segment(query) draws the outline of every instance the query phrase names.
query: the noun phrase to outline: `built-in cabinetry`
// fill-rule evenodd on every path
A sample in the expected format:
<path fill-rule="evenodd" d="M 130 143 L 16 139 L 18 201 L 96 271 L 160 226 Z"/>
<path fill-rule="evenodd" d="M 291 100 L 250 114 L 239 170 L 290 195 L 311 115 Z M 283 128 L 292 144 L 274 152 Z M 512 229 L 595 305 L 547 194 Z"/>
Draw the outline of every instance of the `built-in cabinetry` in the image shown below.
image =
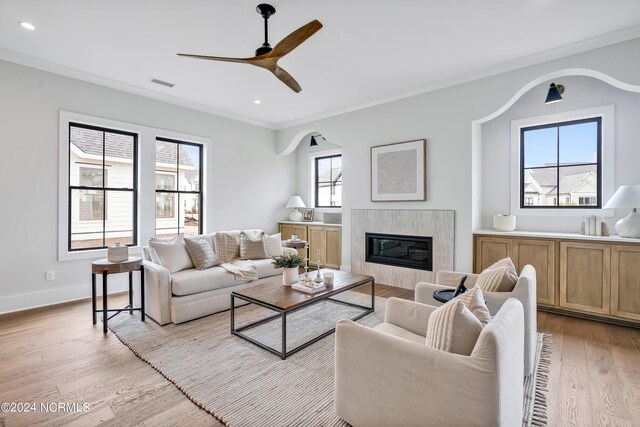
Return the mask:
<path fill-rule="evenodd" d="M 551 233 L 544 233 L 544 237 L 536 237 L 534 233 L 474 234 L 474 271 L 479 272 L 496 261 L 507 256 L 511 257 L 518 270 L 527 264 L 533 265 L 537 274 L 537 300 L 539 307 L 574 314 L 593 316 L 610 320 L 640 323 L 640 242 L 616 237 L 600 237 L 593 239 L 583 236 L 560 235 L 555 236 Z"/>
<path fill-rule="evenodd" d="M 298 239 L 307 240 L 310 246 L 309 251 L 310 257 L 309 264 L 313 266 L 317 266 L 317 253 L 320 252 L 320 262 L 323 267 L 339 269 L 341 262 L 341 226 L 319 223 L 304 223 L 280 222 L 280 229 L 281 237 L 283 240 L 290 239 L 292 234 L 297 234 Z M 300 253 L 304 256 L 304 249 L 300 249 Z"/>

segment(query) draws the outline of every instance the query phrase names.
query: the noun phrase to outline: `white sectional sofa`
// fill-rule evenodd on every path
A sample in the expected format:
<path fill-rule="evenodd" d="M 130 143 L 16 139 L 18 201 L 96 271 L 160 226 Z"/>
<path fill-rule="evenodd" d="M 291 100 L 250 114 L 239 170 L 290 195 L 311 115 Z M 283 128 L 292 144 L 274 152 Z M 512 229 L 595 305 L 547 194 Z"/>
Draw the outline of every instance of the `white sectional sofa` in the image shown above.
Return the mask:
<path fill-rule="evenodd" d="M 220 266 L 216 266 L 202 270 L 191 268 L 172 273 L 168 269 L 157 263 L 153 262 L 149 247 L 143 247 L 145 278 L 146 314 L 161 325 L 172 323 L 177 324 L 222 311 L 230 309 L 230 295 L 232 291 L 257 284 L 269 280 L 274 276 L 282 274 L 282 269 L 275 269 L 271 263 L 271 258 L 258 259 L 250 260 L 256 265 L 258 280 L 248 280 L 236 279 L 234 274 L 228 272 Z M 295 249 L 282 248 L 284 254 L 291 253 L 296 253 Z M 212 242 L 214 233 L 202 236 Z M 235 230 L 230 232 L 236 234 L 240 242 L 240 231 Z"/>

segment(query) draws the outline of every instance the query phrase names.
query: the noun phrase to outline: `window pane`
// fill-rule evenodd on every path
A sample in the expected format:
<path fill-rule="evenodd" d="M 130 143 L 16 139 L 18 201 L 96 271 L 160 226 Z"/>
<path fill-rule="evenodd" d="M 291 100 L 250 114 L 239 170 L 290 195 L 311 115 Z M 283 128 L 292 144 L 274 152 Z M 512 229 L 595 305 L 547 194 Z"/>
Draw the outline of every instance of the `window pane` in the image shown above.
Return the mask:
<path fill-rule="evenodd" d="M 176 195 L 171 193 L 156 193 L 156 218 L 175 218 L 174 222 L 177 222 L 177 218 L 175 214 L 175 203 Z"/>
<path fill-rule="evenodd" d="M 597 163 L 597 154 L 598 126 L 596 122 L 590 122 L 560 127 L 560 164 L 583 163 Z"/>
<path fill-rule="evenodd" d="M 524 168 L 534 167 L 548 166 L 557 164 L 557 127 L 531 130 L 523 131 L 524 145 Z"/>
<path fill-rule="evenodd" d="M 77 190 L 75 189 L 71 191 L 71 228 L 70 233 L 71 249 L 75 249 L 99 247 L 103 247 L 103 222 L 102 222 L 104 202 L 104 192 L 100 190 Z"/>
<path fill-rule="evenodd" d="M 342 169 L 342 161 L 341 156 L 339 156 L 337 157 L 332 158 L 332 170 L 331 179 L 334 183 L 335 182 L 340 179 L 341 179 Z"/>
<path fill-rule="evenodd" d="M 129 191 L 106 191 L 107 210 L 107 217 L 105 221 L 106 236 L 107 240 L 106 244 L 109 245 L 118 242 L 125 244 L 133 244 L 133 192 Z"/>
<path fill-rule="evenodd" d="M 559 187 L 560 193 L 560 206 L 597 206 L 597 191 L 598 187 L 597 168 L 597 164 L 592 165 L 574 166 L 568 166 L 560 167 L 560 183 Z"/>
<path fill-rule="evenodd" d="M 331 187 L 329 183 L 319 183 L 318 186 L 318 206 L 331 206 Z"/>
<path fill-rule="evenodd" d="M 174 180 L 170 182 L 164 179 L 159 181 L 156 177 L 156 189 L 167 190 L 177 190 L 177 182 L 176 178 L 178 173 L 177 161 L 178 155 L 178 144 L 159 140 L 156 140 L 156 176 L 160 175 L 167 176 L 173 176 Z"/>
<path fill-rule="evenodd" d="M 200 171 L 200 148 L 198 147 L 186 144 L 178 144 L 180 160 L 179 165 L 179 186 L 181 191 L 199 191 L 200 185 L 199 181 Z"/>
<path fill-rule="evenodd" d="M 81 182 L 81 178 L 80 169 L 86 167 L 88 168 L 102 170 L 103 166 L 103 132 L 96 130 L 86 129 L 71 125 L 70 128 L 70 156 L 69 181 L 71 186 L 90 185 Z M 95 186 L 103 186 L 101 182 Z"/>
<path fill-rule="evenodd" d="M 103 170 L 101 165 L 99 168 L 89 168 L 83 167 L 79 168 L 80 172 L 80 179 L 79 184 L 80 186 L 97 187 L 102 187 L 106 184 L 103 180 Z"/>
<path fill-rule="evenodd" d="M 133 161 L 134 157 L 134 137 L 130 135 L 126 135 L 108 132 L 105 132 L 105 162 L 109 170 L 109 179 L 108 186 L 112 188 L 125 188 L 132 189 L 134 185 L 133 181 L 134 169 Z"/>
<path fill-rule="evenodd" d="M 557 203 L 557 167 L 549 167 L 547 168 L 525 169 L 524 180 L 524 206 L 555 206 Z"/>
<path fill-rule="evenodd" d="M 180 212 L 180 221 L 181 231 L 186 235 L 199 235 L 199 223 L 200 219 L 199 210 L 199 196 L 195 194 L 180 194 L 179 200 L 182 208 Z"/>
<path fill-rule="evenodd" d="M 339 182 L 334 185 L 333 189 L 332 200 L 332 206 L 341 207 L 341 198 L 342 186 L 341 182 Z"/>
<path fill-rule="evenodd" d="M 161 173 L 156 173 L 156 190 L 174 190 L 176 185 L 175 180 L 176 182 L 176 176 L 171 174 Z"/>
<path fill-rule="evenodd" d="M 317 173 L 318 182 L 329 182 L 331 179 L 331 158 L 324 158 L 316 160 Z"/>

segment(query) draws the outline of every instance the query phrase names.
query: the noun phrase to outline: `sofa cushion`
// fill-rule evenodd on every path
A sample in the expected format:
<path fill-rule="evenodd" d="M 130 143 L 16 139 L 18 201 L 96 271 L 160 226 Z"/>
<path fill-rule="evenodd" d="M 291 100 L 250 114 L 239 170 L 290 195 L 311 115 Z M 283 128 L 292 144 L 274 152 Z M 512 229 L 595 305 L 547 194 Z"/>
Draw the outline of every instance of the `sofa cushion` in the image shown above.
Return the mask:
<path fill-rule="evenodd" d="M 186 249 L 184 239 L 180 236 L 167 241 L 163 240 L 151 239 L 149 245 L 152 250 L 152 261 L 153 259 L 153 250 L 156 253 L 159 263 L 170 271 L 170 273 L 175 273 L 187 269 L 193 268 L 193 264 L 189 255 Z"/>
<path fill-rule="evenodd" d="M 264 231 L 257 232 L 245 231 L 241 231 L 240 236 L 240 259 L 247 260 L 263 259 L 268 258 Z"/>
<path fill-rule="evenodd" d="M 249 282 L 246 280 L 235 280 L 235 276 L 222 268 L 217 266 L 204 270 L 190 269 L 181 271 L 171 275 L 171 280 L 172 294 L 180 296 L 189 295 L 198 293 L 232 286 Z"/>
<path fill-rule="evenodd" d="M 403 328 L 397 326 L 390 323 L 381 323 L 372 329 L 382 332 L 404 339 L 423 345 L 425 342 L 425 337 L 414 333 Z"/>
<path fill-rule="evenodd" d="M 194 237 L 185 237 L 184 239 L 186 248 L 196 269 L 203 270 L 220 264 L 220 262 L 216 256 L 208 239 L 204 236 L 196 236 Z"/>
<path fill-rule="evenodd" d="M 284 252 L 282 245 L 281 236 L 281 232 L 270 236 L 265 236 L 266 245 L 267 249 L 267 255 L 270 257 L 279 256 L 283 256 Z"/>
<path fill-rule="evenodd" d="M 483 328 L 479 320 L 467 309 L 462 301 L 458 300 L 452 300 L 452 301 L 439 307 L 430 314 L 428 322 L 425 344 L 430 347 L 440 350 L 463 355 L 470 355 Z"/>
<path fill-rule="evenodd" d="M 256 266 L 258 278 L 262 278 L 269 277 L 277 275 L 282 274 L 283 270 L 281 269 L 277 269 L 273 266 L 271 258 L 256 260 L 251 260 Z"/>
<path fill-rule="evenodd" d="M 476 316 L 484 327 L 491 319 L 491 315 L 485 303 L 485 299 L 482 293 L 481 288 L 476 286 L 470 290 L 454 298 L 453 300 L 461 300 L 469 310 Z"/>

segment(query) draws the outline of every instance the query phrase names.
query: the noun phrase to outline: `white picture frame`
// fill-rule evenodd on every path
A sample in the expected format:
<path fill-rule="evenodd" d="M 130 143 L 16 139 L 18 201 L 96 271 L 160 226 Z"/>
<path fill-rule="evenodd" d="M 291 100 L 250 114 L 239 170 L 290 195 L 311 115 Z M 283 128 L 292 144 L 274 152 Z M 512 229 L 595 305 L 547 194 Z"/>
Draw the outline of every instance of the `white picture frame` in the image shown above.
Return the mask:
<path fill-rule="evenodd" d="M 395 201 L 426 201 L 426 139 L 415 140 L 371 147 L 371 202 Z"/>

